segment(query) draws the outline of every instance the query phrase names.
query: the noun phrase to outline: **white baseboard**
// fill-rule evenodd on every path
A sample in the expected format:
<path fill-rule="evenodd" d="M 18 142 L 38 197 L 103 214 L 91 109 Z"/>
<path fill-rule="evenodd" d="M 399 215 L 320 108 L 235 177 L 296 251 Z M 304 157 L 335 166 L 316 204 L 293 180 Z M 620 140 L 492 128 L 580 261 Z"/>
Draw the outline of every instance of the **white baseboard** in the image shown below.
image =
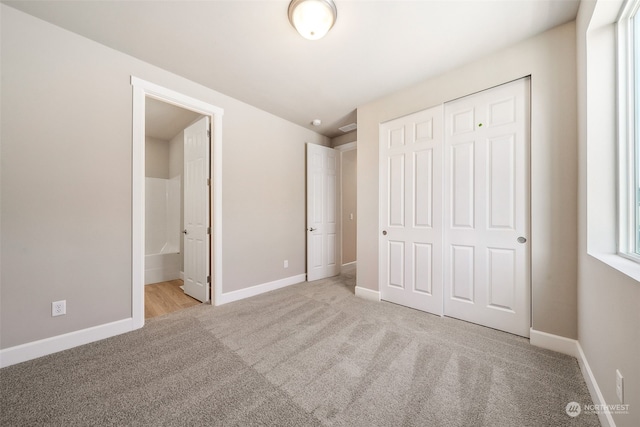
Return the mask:
<path fill-rule="evenodd" d="M 578 354 L 577 359 L 582 373 L 593 401 L 595 405 L 602 405 L 599 407 L 608 407 L 595 378 L 580 344 L 577 341 L 577 346 Z M 598 411 L 598 417 L 600 422 L 603 427 L 617 427 L 610 412 L 608 411 Z"/>
<path fill-rule="evenodd" d="M 551 350 L 577 358 L 578 358 L 578 342 L 579 341 L 544 332 L 535 330 L 531 327 L 530 332 L 530 344 L 539 347 Z"/>
<path fill-rule="evenodd" d="M 5 367 L 79 346 L 128 332 L 136 329 L 132 318 L 130 318 L 85 329 L 24 344 L 0 350 L 0 368 Z M 283 279 L 224 294 L 219 298 L 218 305 L 238 300 L 305 281 L 307 276 L 302 274 Z"/>
<path fill-rule="evenodd" d="M 351 262 L 342 264 L 342 268 L 349 267 L 354 267 L 354 269 L 357 265 L 357 261 L 353 261 Z"/>
<path fill-rule="evenodd" d="M 535 330 L 531 327 L 530 334 L 530 343 L 536 346 L 572 356 L 576 358 L 584 378 L 594 404 L 600 407 L 607 407 L 606 403 L 580 344 L 579 341 Z M 609 411 L 598 411 L 599 421 L 603 427 L 615 427 L 615 423 L 611 414 Z"/>
<path fill-rule="evenodd" d="M 378 302 L 381 300 L 380 296 L 380 292 L 357 286 L 355 288 L 355 295 L 359 297 L 364 299 L 373 301 Z"/>
<path fill-rule="evenodd" d="M 0 350 L 0 368 L 12 365 L 82 345 L 114 336 L 134 330 L 133 318 L 129 318 L 85 329 L 64 334 L 16 346 Z"/>
<path fill-rule="evenodd" d="M 220 305 L 247 298 L 278 289 L 295 284 L 303 282 L 306 280 L 306 274 L 301 274 L 299 275 L 293 276 L 286 278 L 234 291 L 220 294 L 220 295 L 215 301 L 215 305 Z"/>

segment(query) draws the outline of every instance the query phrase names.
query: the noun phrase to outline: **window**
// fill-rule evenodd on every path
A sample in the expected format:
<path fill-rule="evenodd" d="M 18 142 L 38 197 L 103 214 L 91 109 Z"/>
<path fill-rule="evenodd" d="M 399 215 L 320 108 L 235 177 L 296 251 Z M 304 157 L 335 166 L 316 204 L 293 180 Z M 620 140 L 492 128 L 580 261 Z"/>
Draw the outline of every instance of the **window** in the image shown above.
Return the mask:
<path fill-rule="evenodd" d="M 618 54 L 619 58 L 618 87 L 619 110 L 618 119 L 618 133 L 620 144 L 620 226 L 619 249 L 620 254 L 640 262 L 640 15 L 638 11 L 640 7 L 640 0 L 629 0 L 625 6 L 618 22 Z"/>

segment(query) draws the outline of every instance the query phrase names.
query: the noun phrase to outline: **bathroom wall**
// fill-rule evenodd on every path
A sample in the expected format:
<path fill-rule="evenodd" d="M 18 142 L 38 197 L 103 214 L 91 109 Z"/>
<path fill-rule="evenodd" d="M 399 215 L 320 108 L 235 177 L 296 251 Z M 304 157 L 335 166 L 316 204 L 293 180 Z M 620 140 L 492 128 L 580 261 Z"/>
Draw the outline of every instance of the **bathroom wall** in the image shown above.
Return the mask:
<path fill-rule="evenodd" d="M 174 138 L 170 141 L 146 136 L 145 142 L 145 285 L 181 278 L 180 273 L 183 269 L 182 232 L 182 196 L 183 192 L 182 183 L 182 167 L 178 167 L 182 162 L 182 138 Z M 172 155 L 179 158 L 173 160 Z M 178 136 L 184 135 L 182 131 Z"/>
<path fill-rule="evenodd" d="M 184 162 L 184 131 L 181 131 L 171 139 L 168 145 L 169 147 L 169 168 L 168 173 L 170 178 L 180 177 L 180 194 L 184 194 L 184 182 L 183 178 Z M 183 229 L 184 219 L 184 204 L 180 203 L 179 224 L 180 229 Z M 179 241 L 179 250 L 182 255 L 184 252 L 184 235 L 180 232 Z M 181 271 L 184 271 L 184 258 L 181 256 L 180 267 Z"/>
<path fill-rule="evenodd" d="M 169 141 L 164 140 L 147 136 L 145 139 L 145 176 L 147 177 L 167 179 L 170 178 L 170 172 L 169 161 L 170 157 L 169 148 Z"/>
<path fill-rule="evenodd" d="M 180 251 L 179 246 L 180 239 L 179 234 L 182 224 L 181 217 L 182 201 L 181 169 L 171 174 L 171 168 L 176 162 L 171 162 L 171 154 L 177 155 L 176 150 L 171 151 L 171 142 L 167 140 L 146 136 L 145 141 L 145 255 Z M 179 155 L 181 163 L 182 153 L 180 149 Z"/>

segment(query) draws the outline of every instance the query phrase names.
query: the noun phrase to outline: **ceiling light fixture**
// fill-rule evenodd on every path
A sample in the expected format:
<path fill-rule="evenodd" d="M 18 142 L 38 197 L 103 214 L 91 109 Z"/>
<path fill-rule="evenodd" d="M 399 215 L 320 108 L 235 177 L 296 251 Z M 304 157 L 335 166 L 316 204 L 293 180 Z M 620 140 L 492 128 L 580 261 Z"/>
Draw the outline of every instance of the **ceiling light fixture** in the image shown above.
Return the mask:
<path fill-rule="evenodd" d="M 310 40 L 317 40 L 325 36 L 333 26 L 337 18 L 337 9 L 333 0 L 292 0 L 288 9 L 288 14 L 289 20 L 293 26 L 299 33 L 303 37 Z"/>

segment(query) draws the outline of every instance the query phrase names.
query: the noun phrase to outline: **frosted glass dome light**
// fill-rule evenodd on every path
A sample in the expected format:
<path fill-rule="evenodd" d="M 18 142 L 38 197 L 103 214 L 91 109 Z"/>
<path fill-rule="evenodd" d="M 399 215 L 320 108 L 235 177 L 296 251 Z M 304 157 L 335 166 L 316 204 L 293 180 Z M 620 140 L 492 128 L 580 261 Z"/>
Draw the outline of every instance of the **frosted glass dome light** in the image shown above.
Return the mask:
<path fill-rule="evenodd" d="M 335 23 L 337 16 L 337 10 L 335 4 L 332 0 L 292 0 L 288 9 L 288 14 L 290 22 L 299 33 L 303 37 L 310 40 L 317 40 L 325 36 Z"/>

